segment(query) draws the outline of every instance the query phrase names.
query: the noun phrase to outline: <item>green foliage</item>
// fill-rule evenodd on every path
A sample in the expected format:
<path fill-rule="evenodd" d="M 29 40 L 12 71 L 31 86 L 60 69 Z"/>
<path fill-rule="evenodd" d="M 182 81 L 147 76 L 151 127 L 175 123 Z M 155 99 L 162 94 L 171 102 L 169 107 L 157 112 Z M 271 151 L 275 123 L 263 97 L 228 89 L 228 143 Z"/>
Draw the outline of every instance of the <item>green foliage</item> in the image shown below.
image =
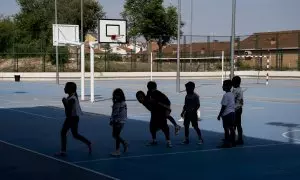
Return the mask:
<path fill-rule="evenodd" d="M 12 51 L 13 47 L 15 25 L 13 21 L 10 17 L 1 17 L 0 20 L 0 43 L 0 53 L 7 53 L 10 51 Z"/>
<path fill-rule="evenodd" d="M 122 61 L 122 56 L 118 54 L 114 53 L 108 53 L 107 55 L 107 59 L 110 61 Z"/>
<path fill-rule="evenodd" d="M 143 36 L 147 41 L 151 40 L 155 40 L 158 44 L 160 52 L 162 51 L 162 47 L 173 40 L 177 39 L 177 21 L 178 15 L 176 7 L 172 6 L 166 7 L 163 6 L 163 0 L 126 0 L 124 7 L 124 11 L 120 14 L 128 21 L 129 34 L 128 32 L 129 37 L 134 37 Z M 182 22 L 181 26 L 182 28 L 184 24 Z"/>
<path fill-rule="evenodd" d="M 67 47 L 60 47 L 58 48 L 59 54 L 59 64 L 64 64 L 68 62 L 69 58 L 69 52 Z M 56 48 L 52 48 L 52 53 L 50 55 L 51 64 L 54 65 L 56 65 Z"/>
<path fill-rule="evenodd" d="M 16 0 L 20 8 L 20 12 L 13 18 L 5 18 L 0 15 L 0 53 L 9 52 L 22 53 L 22 57 L 31 54 L 47 54 L 49 49 L 51 55 L 52 43 L 52 26 L 55 22 L 54 0 Z M 57 0 L 58 18 L 58 24 L 76 24 L 80 26 L 81 22 L 80 11 L 81 6 L 80 5 L 81 0 Z M 83 5 L 84 13 L 84 22 L 83 26 L 84 36 L 88 31 L 94 32 L 97 26 L 97 19 L 102 18 L 105 16 L 102 6 L 96 0 L 84 0 L 84 7 Z M 68 58 L 62 58 L 63 63 Z"/>

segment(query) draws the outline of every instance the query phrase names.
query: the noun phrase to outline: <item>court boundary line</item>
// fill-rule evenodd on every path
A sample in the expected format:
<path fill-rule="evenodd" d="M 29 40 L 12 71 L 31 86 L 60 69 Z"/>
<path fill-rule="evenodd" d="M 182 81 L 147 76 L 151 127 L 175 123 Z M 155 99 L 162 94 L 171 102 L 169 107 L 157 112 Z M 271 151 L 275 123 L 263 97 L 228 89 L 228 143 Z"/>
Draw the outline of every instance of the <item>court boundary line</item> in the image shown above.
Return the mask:
<path fill-rule="evenodd" d="M 79 161 L 75 161 L 71 163 L 78 164 L 82 164 L 99 162 L 104 161 L 117 160 L 128 159 L 141 158 L 146 157 L 150 157 L 165 156 L 170 155 L 185 154 L 194 153 L 209 152 L 226 150 L 243 149 L 257 148 L 262 147 L 270 147 L 275 146 L 288 145 L 292 143 L 271 143 L 273 144 L 256 145 L 248 146 L 236 147 L 227 149 L 217 148 L 201 150 L 185 151 L 181 151 L 168 153 L 150 154 L 146 154 L 133 156 L 129 156 L 113 158 L 103 158 L 91 160 Z"/>
<path fill-rule="evenodd" d="M 70 166 L 81 169 L 81 170 L 85 170 L 85 171 L 99 175 L 113 180 L 121 180 L 119 179 L 111 176 L 94 170 L 77 165 L 71 162 L 65 161 L 51 156 L 32 150 L 31 150 L 27 148 L 14 144 L 1 140 L 0 141 L 0 142 L 9 146 L 17 148 L 17 149 L 32 153 L 38 155 L 42 157 L 56 161 Z"/>
<path fill-rule="evenodd" d="M 2 109 L 16 112 L 23 113 L 28 115 L 37 116 L 35 117 L 40 117 L 48 119 L 60 120 L 57 118 L 51 117 L 38 114 L 34 113 L 32 113 L 24 111 L 14 109 L 2 107 L 0 107 L 0 109 Z"/>

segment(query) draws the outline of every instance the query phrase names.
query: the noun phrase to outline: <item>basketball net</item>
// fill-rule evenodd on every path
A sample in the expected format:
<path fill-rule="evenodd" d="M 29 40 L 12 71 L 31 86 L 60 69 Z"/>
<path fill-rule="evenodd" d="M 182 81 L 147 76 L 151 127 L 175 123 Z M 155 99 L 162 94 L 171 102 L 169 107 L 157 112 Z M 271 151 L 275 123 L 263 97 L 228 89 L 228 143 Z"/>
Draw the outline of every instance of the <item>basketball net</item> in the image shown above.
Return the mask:
<path fill-rule="evenodd" d="M 123 35 L 111 35 L 111 40 L 115 42 L 120 40 L 122 36 Z"/>

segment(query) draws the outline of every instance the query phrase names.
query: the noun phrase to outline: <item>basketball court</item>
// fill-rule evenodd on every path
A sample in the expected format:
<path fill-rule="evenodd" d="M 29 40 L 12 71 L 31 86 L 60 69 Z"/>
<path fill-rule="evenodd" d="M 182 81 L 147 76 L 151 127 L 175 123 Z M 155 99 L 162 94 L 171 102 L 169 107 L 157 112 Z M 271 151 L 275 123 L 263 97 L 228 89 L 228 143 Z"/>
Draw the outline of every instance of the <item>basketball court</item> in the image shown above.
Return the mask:
<path fill-rule="evenodd" d="M 98 42 L 90 42 L 91 62 L 91 75 L 89 79 L 85 78 L 84 59 L 82 55 L 82 77 L 76 81 L 84 115 L 80 119 L 79 132 L 92 141 L 93 153 L 89 156 L 87 147 L 79 142 L 73 139 L 70 132 L 68 136 L 67 157 L 58 158 L 53 155 L 60 150 L 60 132 L 65 115 L 61 100 L 65 95 L 63 90 L 65 81 L 60 81 L 59 85 L 54 82 L 0 82 L 0 154 L 0 175 L 1 179 L 95 179 L 128 179 L 132 180 L 173 179 L 230 179 L 234 180 L 247 179 L 270 179 L 274 180 L 295 179 L 299 178 L 300 158 L 300 125 L 299 121 L 300 89 L 300 80 L 277 80 L 271 79 L 267 86 L 264 80 L 242 78 L 242 86 L 244 93 L 245 104 L 242 117 L 245 139 L 245 145 L 227 149 L 216 148 L 221 142 L 223 135 L 222 123 L 217 118 L 223 93 L 221 79 L 194 79 L 196 86 L 196 93 L 200 94 L 201 114 L 200 128 L 203 134 L 204 144 L 197 146 L 195 132 L 191 129 L 190 145 L 180 145 L 184 137 L 183 127 L 178 136 L 174 136 L 174 128 L 170 125 L 173 148 L 167 148 L 163 134 L 159 131 L 158 136 L 159 145 L 152 147 L 145 146 L 150 141 L 149 125 L 150 113 L 140 104 L 135 99 L 135 93 L 140 90 L 146 91 L 146 84 L 152 77 L 141 80 L 108 80 L 94 81 L 94 65 L 93 48 L 99 43 L 127 43 L 126 21 L 120 20 L 100 20 L 99 25 L 99 33 Z M 111 157 L 110 153 L 114 150 L 114 142 L 109 121 L 112 103 L 111 98 L 114 88 L 122 88 L 126 96 L 128 108 L 128 118 L 122 135 L 129 143 L 129 151 L 119 157 Z M 165 93 L 172 102 L 172 116 L 178 121 L 183 106 L 185 94 L 184 85 L 188 80 L 182 79 L 179 84 L 180 92 L 176 92 L 176 80 L 154 79 L 158 85 L 158 89 Z M 63 46 L 70 45 L 84 47 L 78 39 L 78 25 L 55 25 L 54 30 L 54 46 Z"/>

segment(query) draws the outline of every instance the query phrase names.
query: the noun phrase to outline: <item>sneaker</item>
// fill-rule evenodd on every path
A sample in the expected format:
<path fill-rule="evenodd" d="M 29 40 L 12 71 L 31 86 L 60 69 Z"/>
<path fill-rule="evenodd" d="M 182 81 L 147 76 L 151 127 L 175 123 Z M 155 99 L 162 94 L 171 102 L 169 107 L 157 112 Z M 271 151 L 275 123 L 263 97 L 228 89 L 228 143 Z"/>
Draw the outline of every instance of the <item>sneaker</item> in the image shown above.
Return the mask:
<path fill-rule="evenodd" d="M 128 143 L 124 143 L 124 151 L 123 151 L 125 154 L 128 150 Z"/>
<path fill-rule="evenodd" d="M 118 150 L 116 151 L 111 153 L 111 155 L 116 157 L 121 155 L 120 151 Z"/>
<path fill-rule="evenodd" d="M 170 141 L 168 142 L 167 143 L 167 148 L 172 148 L 172 145 Z"/>
<path fill-rule="evenodd" d="M 189 144 L 189 140 L 187 139 L 185 139 L 181 144 L 185 145 Z"/>
<path fill-rule="evenodd" d="M 66 152 L 61 151 L 56 153 L 55 152 L 55 156 L 63 157 L 67 156 Z"/>
<path fill-rule="evenodd" d="M 92 149 L 91 144 L 88 145 L 89 153 L 90 154 L 92 154 Z"/>
<path fill-rule="evenodd" d="M 157 141 L 152 141 L 148 143 L 147 146 L 154 146 L 158 144 Z"/>
<path fill-rule="evenodd" d="M 178 135 L 181 128 L 181 126 L 177 125 L 175 128 L 175 135 Z"/>
<path fill-rule="evenodd" d="M 203 139 L 200 139 L 197 144 L 200 145 L 202 145 L 204 143 Z"/>

